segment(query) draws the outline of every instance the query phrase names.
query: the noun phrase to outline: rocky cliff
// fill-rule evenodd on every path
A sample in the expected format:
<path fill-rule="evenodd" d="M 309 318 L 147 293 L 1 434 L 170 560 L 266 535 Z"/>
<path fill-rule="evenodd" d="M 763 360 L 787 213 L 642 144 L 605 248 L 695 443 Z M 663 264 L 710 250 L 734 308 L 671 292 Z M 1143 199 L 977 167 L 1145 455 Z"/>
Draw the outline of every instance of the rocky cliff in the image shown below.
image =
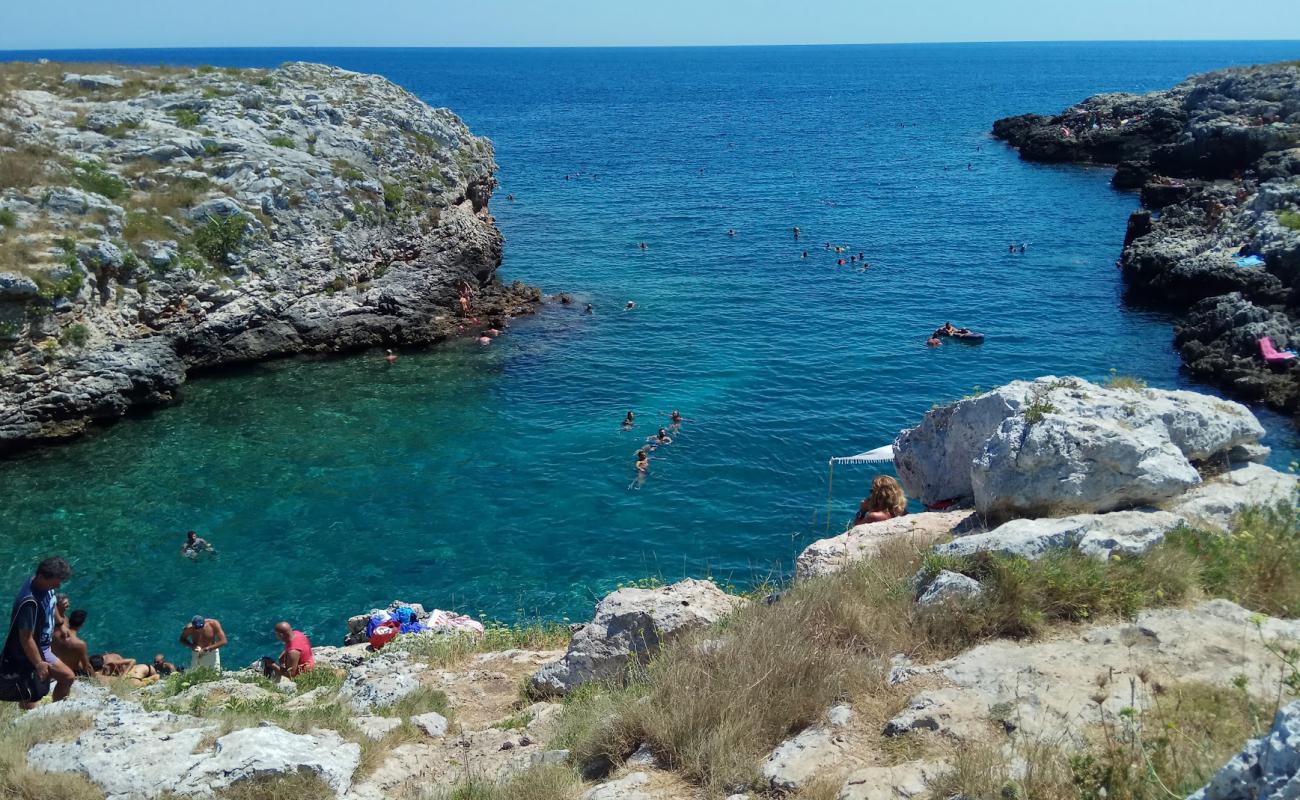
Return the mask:
<path fill-rule="evenodd" d="M 0 66 L 0 450 L 81 433 L 93 421 L 115 419 L 132 407 L 171 403 L 190 370 L 306 352 L 335 352 L 381 345 L 430 343 L 480 327 L 499 326 L 506 315 L 527 311 L 538 294 L 524 286 L 503 287 L 495 277 L 503 242 L 488 209 L 496 167 L 490 142 L 475 135 L 449 110 L 432 108 L 384 78 L 299 62 L 271 70 L 136 68 L 41 63 Z"/>
<path fill-rule="evenodd" d="M 1175 340 L 1190 372 L 1243 398 L 1294 413 L 1300 406 L 1300 364 L 1268 365 L 1262 360 L 1259 339 L 1268 335 L 1279 349 L 1300 346 L 1300 200 L 1300 62 L 1227 70 L 1195 76 L 1167 91 L 1144 95 L 1108 94 L 1093 96 L 1055 116 L 1028 114 L 996 121 L 993 135 L 1019 148 L 1022 158 L 1038 161 L 1116 165 L 1115 186 L 1140 190 L 1144 208 L 1131 216 L 1120 262 L 1130 301 L 1186 313 Z"/>

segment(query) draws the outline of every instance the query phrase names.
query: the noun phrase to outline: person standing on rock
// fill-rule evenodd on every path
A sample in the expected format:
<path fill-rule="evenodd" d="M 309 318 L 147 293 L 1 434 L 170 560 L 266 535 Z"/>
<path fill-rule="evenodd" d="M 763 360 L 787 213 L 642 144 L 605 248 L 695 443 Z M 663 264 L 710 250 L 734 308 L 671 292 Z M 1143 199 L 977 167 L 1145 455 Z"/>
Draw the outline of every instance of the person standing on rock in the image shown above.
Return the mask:
<path fill-rule="evenodd" d="M 32 667 L 39 680 L 56 682 L 52 698 L 56 702 L 66 698 L 75 679 L 72 669 L 61 661 L 52 651 L 56 601 L 55 592 L 71 575 L 71 569 L 65 558 L 54 556 L 41 561 L 34 575 L 25 582 L 16 596 L 11 613 L 12 627 L 6 643 L 5 662 L 20 663 L 25 659 Z M 35 702 L 22 702 L 19 706 L 26 709 L 34 707 Z"/>
<path fill-rule="evenodd" d="M 180 634 L 179 641 L 192 651 L 191 669 L 202 667 L 209 667 L 221 671 L 219 649 L 229 643 L 219 620 L 207 619 L 200 615 L 196 615 Z"/>

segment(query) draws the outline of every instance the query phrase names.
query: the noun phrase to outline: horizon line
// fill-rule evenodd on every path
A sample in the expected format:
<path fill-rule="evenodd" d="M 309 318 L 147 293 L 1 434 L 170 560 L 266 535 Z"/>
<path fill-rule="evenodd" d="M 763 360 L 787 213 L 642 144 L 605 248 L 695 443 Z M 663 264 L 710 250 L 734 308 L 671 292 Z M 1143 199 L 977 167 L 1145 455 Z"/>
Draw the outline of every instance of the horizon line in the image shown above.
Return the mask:
<path fill-rule="evenodd" d="M 466 45 L 355 44 L 351 45 L 323 44 L 193 45 L 171 46 L 162 45 L 102 46 L 14 47 L 0 48 L 0 53 L 71 52 L 75 51 L 236 50 L 316 49 L 325 50 L 598 50 L 764 48 L 869 47 L 963 45 L 1038 45 L 1178 43 L 1300 43 L 1300 39 L 1221 38 L 1136 39 L 1036 39 L 854 42 L 790 43 L 673 44 L 636 44 L 530 45 L 526 44 Z"/>

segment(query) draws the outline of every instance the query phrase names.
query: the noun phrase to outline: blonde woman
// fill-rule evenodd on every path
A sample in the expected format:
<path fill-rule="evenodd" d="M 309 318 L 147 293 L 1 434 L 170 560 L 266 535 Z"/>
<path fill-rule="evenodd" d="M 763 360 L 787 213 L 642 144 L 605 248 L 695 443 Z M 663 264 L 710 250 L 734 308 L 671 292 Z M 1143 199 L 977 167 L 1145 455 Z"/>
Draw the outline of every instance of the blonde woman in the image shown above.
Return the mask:
<path fill-rule="evenodd" d="M 892 476 L 880 475 L 873 480 L 870 494 L 862 502 L 852 524 L 853 526 L 887 520 L 906 514 L 907 500 L 899 483 Z"/>

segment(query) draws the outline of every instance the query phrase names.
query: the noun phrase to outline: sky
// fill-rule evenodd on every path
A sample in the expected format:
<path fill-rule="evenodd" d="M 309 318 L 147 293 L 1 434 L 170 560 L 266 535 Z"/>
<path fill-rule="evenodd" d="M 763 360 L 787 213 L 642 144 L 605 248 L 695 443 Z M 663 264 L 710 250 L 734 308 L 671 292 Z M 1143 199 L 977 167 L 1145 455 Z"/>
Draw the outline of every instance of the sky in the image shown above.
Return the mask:
<path fill-rule="evenodd" d="M 912 42 L 1205 39 L 1300 39 L 1300 0 L 1091 0 L 1068 3 L 1057 0 L 626 0 L 226 0 L 4 0 L 0 20 L 0 50 L 84 48 L 264 46 L 616 46 L 875 43 Z"/>

